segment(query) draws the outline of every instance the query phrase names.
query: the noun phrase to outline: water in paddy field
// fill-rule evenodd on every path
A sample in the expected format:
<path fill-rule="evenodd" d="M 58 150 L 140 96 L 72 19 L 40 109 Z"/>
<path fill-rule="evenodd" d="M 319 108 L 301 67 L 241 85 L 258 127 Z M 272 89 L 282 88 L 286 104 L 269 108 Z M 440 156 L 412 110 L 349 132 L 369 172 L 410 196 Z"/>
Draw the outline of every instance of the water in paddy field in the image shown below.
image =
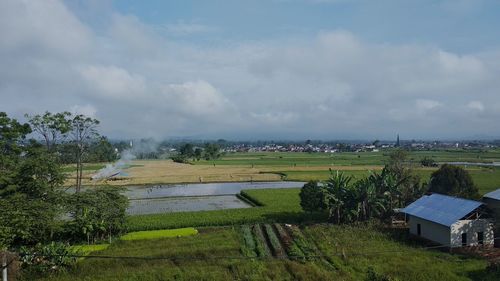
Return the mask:
<path fill-rule="evenodd" d="M 200 196 L 223 195 L 235 195 L 239 193 L 243 190 L 254 189 L 288 188 L 299 188 L 303 186 L 304 182 L 291 182 L 242 182 L 220 183 L 187 184 L 160 185 L 144 186 L 128 186 L 125 195 L 130 199 L 140 199 L 166 197 L 179 196 Z"/>
<path fill-rule="evenodd" d="M 232 182 L 230 183 L 181 184 L 144 186 L 129 186 L 124 194 L 130 199 L 130 203 L 127 213 L 132 215 L 161 213 L 212 210 L 244 208 L 252 207 L 235 196 L 243 190 L 254 189 L 286 188 L 299 188 L 303 186 L 304 182 Z"/>
<path fill-rule="evenodd" d="M 213 196 L 191 197 L 178 197 L 150 199 L 141 199 L 131 200 L 127 213 L 131 215 L 164 213 L 175 212 L 187 212 L 191 211 L 214 210 L 228 209 L 245 208 L 250 208 L 251 206 L 233 195 L 224 195 L 222 196 Z"/>

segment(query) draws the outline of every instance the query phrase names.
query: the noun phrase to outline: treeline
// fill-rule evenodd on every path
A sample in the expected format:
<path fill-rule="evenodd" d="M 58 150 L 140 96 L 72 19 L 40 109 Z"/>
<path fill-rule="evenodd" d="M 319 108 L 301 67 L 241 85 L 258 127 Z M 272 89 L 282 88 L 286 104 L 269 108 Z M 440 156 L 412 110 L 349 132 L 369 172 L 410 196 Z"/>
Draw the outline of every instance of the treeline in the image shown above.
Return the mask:
<path fill-rule="evenodd" d="M 311 181 L 305 184 L 300 192 L 301 204 L 304 211 L 311 212 L 327 212 L 330 221 L 337 223 L 348 223 L 373 219 L 374 218 L 384 220 L 392 216 L 396 208 L 403 208 L 428 192 L 433 192 L 472 199 L 479 199 L 479 191 L 468 172 L 460 167 L 445 164 L 432 174 L 429 182 L 422 182 L 419 176 L 415 174 L 407 160 L 407 153 L 403 150 L 396 150 L 390 154 L 390 160 L 380 173 L 373 173 L 369 176 L 355 181 L 353 177 L 340 172 L 331 171 L 331 175 L 329 179 L 323 182 Z"/>
<path fill-rule="evenodd" d="M 58 249 L 65 248 L 64 244 L 55 244 L 51 242 L 85 241 L 89 243 L 104 239 L 108 239 L 122 231 L 125 225 L 125 211 L 128 205 L 128 201 L 117 188 L 103 187 L 82 191 L 81 184 L 83 162 L 89 155 L 90 148 L 105 139 L 98 134 L 98 120 L 82 115 L 74 115 L 64 113 L 29 116 L 29 123 L 23 123 L 11 118 L 5 112 L 0 112 L 0 250 L 8 249 L 15 252 L 22 251 L 26 254 L 37 249 Z M 75 181 L 74 192 L 66 192 L 63 186 L 66 176 L 63 170 L 63 165 L 66 161 L 61 152 L 63 148 L 75 158 L 68 162 L 76 164 L 77 180 Z M 36 260 L 24 263 L 52 264 L 43 257 L 38 257 Z M 43 138 L 42 142 L 30 137 L 37 133 Z"/>
<path fill-rule="evenodd" d="M 221 158 L 220 146 L 216 143 L 206 143 L 202 146 L 196 146 L 190 143 L 185 143 L 178 148 L 178 153 L 174 155 L 170 158 L 175 162 L 182 163 L 187 163 L 190 161 L 200 161 L 201 159 L 210 160 L 215 160 Z"/>

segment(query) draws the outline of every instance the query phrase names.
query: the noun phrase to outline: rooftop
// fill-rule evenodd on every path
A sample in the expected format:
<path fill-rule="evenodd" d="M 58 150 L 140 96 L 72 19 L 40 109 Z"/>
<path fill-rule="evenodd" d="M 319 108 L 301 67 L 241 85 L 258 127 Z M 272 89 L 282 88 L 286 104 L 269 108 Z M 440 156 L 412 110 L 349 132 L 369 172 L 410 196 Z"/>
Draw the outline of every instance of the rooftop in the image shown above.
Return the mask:
<path fill-rule="evenodd" d="M 439 194 L 425 195 L 402 210 L 404 213 L 443 225 L 449 227 L 454 223 L 480 207 L 483 203 L 476 201 Z"/>
<path fill-rule="evenodd" d="M 495 200 L 500 200 L 500 188 L 496 190 L 488 193 L 483 196 L 483 197 L 488 198 L 497 199 Z"/>

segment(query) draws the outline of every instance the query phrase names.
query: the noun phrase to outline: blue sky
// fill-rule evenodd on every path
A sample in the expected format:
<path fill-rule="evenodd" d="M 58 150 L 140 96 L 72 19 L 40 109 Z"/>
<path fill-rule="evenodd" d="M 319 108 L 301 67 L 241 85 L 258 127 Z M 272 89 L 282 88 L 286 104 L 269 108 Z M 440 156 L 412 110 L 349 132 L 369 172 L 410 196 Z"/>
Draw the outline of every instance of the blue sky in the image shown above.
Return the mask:
<path fill-rule="evenodd" d="M 227 0 L 205 1 L 201 0 L 195 1 L 139 1 L 126 0 L 113 2 L 113 6 L 122 13 L 135 15 L 145 22 L 156 25 L 181 23 L 203 25 L 211 28 L 212 32 L 202 37 L 214 43 L 227 40 L 256 40 L 295 37 L 310 37 L 320 31 L 341 29 L 348 30 L 369 41 L 381 43 L 402 43 L 435 45 L 451 51 L 464 52 L 483 50 L 498 47 L 500 40 L 498 28 L 500 27 L 500 1 L 464 0 L 453 0 L 447 1 L 425 0 L 372 1 L 354 0 L 311 1 L 305 0 L 251 0 L 233 1 Z M 199 40 L 199 35 L 188 38 L 192 40 Z"/>
<path fill-rule="evenodd" d="M 258 139 L 393 139 L 398 132 L 403 138 L 426 139 L 500 137 L 500 27 L 500 0 L 434 0 L 404 1 L 322 0 L 172 1 L 48 0 L 44 1 L 0 0 L 0 79 L 1 110 L 21 119 L 24 114 L 68 110 L 93 116 L 101 120 L 101 132 L 113 138 L 172 137 Z"/>

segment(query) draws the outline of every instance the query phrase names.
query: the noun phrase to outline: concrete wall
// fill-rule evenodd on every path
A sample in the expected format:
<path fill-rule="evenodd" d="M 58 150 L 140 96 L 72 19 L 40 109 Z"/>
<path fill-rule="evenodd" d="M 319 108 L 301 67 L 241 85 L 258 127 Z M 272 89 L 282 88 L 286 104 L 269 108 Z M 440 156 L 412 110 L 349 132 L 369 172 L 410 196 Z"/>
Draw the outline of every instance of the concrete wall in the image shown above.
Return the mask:
<path fill-rule="evenodd" d="M 420 224 L 421 226 L 421 233 L 420 237 L 436 242 L 443 245 L 450 245 L 450 228 L 433 222 L 416 217 L 410 215 L 408 224 L 409 224 L 410 233 L 414 235 L 418 236 L 417 231 L 417 225 Z"/>
<path fill-rule="evenodd" d="M 467 233 L 467 246 L 474 246 L 478 245 L 478 239 L 477 232 L 483 232 L 483 239 L 484 245 L 493 245 L 494 241 L 493 225 L 491 220 L 485 219 L 480 219 L 476 220 L 462 220 L 458 221 L 451 226 L 451 247 L 462 247 L 462 233 Z"/>

